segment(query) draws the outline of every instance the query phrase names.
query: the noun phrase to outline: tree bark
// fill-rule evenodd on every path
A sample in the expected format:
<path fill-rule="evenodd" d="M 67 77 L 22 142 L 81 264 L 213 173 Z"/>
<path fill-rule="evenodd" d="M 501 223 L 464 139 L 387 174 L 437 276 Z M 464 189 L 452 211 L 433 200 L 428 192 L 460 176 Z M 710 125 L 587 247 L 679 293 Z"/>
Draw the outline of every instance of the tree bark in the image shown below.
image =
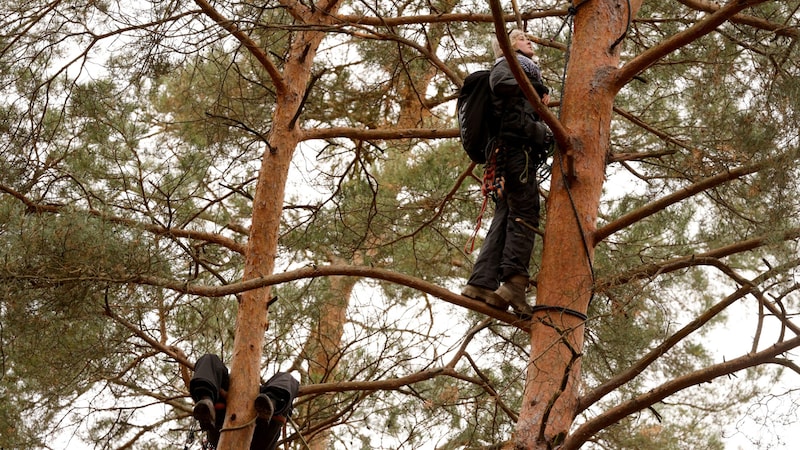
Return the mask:
<path fill-rule="evenodd" d="M 280 78 L 269 71 L 276 86 L 277 100 L 269 136 L 269 144 L 264 153 L 253 202 L 252 222 L 246 254 L 243 282 L 271 275 L 274 269 L 286 182 L 292 157 L 301 136 L 296 120 L 310 75 L 315 54 L 325 32 L 304 31 L 298 34 L 293 43 Z M 260 384 L 260 371 L 265 330 L 267 323 L 267 307 L 270 296 L 270 286 L 241 293 L 239 301 L 233 353 L 230 366 L 231 380 L 227 406 L 227 414 L 217 449 L 224 450 L 237 450 L 249 448 L 255 423 L 256 414 L 253 403 Z M 312 12 L 297 5 L 289 6 L 295 16 L 315 22 L 325 22 L 321 17 L 311 17 L 332 13 L 328 4 L 322 5 Z"/>
<path fill-rule="evenodd" d="M 574 420 L 578 401 L 581 359 L 584 341 L 584 323 L 580 315 L 586 313 L 593 294 L 593 241 L 610 137 L 610 128 L 614 97 L 616 92 L 611 76 L 619 63 L 619 45 L 613 45 L 626 30 L 629 3 L 622 1 L 583 2 L 576 13 L 570 57 L 562 102 L 561 122 L 568 135 L 555 155 L 553 167 L 541 268 L 538 278 L 537 306 L 531 327 L 531 355 L 519 419 L 514 436 L 508 447 L 519 449 L 551 449 L 563 442 Z M 630 15 L 634 17 L 640 1 L 632 1 Z"/>

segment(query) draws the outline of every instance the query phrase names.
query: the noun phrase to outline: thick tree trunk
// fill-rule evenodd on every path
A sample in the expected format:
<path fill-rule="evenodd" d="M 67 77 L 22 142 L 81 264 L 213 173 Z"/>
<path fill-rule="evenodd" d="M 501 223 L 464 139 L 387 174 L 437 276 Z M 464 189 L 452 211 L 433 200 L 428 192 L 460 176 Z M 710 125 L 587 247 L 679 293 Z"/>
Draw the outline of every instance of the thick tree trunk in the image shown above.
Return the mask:
<path fill-rule="evenodd" d="M 269 138 L 269 147 L 264 154 L 253 203 L 253 215 L 245 262 L 244 281 L 272 274 L 274 269 L 285 188 L 292 155 L 302 135 L 294 123 L 310 76 L 311 66 L 319 44 L 324 36 L 321 32 L 307 32 L 298 34 L 287 59 L 283 75 L 284 84 L 276 88 L 278 97 Z M 228 399 L 227 415 L 218 448 L 222 450 L 239 450 L 249 448 L 255 423 L 256 414 L 253 402 L 260 384 L 260 371 L 265 330 L 267 323 L 267 306 L 270 295 L 270 287 L 243 293 L 240 298 L 235 333 L 233 356 L 230 367 L 231 383 Z"/>
<path fill-rule="evenodd" d="M 592 296 L 593 276 L 591 266 L 594 252 L 592 235 L 595 230 L 609 141 L 611 116 L 615 92 L 610 79 L 619 62 L 619 48 L 611 46 L 626 30 L 628 2 L 620 0 L 604 0 L 582 3 L 575 18 L 574 35 L 562 104 L 561 120 L 570 137 L 571 147 L 559 150 L 554 160 L 541 267 L 538 277 L 537 305 L 541 308 L 535 312 L 531 334 L 531 358 L 526 379 L 525 392 L 515 435 L 511 447 L 519 449 L 552 449 L 563 440 L 575 419 L 584 337 L 584 325 L 580 315 L 586 313 Z M 631 17 L 635 16 L 639 1 L 634 3 Z"/>
<path fill-rule="evenodd" d="M 231 384 L 228 396 L 228 412 L 218 448 L 222 450 L 244 449 L 249 448 L 254 426 L 255 411 L 253 401 L 259 389 L 262 350 L 267 322 L 267 306 L 271 291 L 269 287 L 243 293 L 240 298 L 235 333 L 233 356 L 230 366 Z M 274 133 L 270 141 L 276 152 L 267 151 L 264 156 L 253 205 L 253 218 L 246 256 L 244 281 L 272 274 L 274 266 L 286 178 L 296 142 L 292 143 L 292 133 Z"/>

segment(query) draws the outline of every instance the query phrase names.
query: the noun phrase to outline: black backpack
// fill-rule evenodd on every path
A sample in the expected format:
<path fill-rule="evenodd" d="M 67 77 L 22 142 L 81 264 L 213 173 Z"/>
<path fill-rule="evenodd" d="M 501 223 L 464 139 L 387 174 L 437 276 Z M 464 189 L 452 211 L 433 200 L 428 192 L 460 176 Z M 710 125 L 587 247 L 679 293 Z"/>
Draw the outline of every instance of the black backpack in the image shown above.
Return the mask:
<path fill-rule="evenodd" d="M 490 70 L 479 70 L 467 76 L 457 98 L 457 115 L 462 145 L 471 160 L 476 163 L 483 164 L 487 161 L 487 148 L 496 133 L 495 121 L 492 116 L 492 101 L 489 80 Z"/>

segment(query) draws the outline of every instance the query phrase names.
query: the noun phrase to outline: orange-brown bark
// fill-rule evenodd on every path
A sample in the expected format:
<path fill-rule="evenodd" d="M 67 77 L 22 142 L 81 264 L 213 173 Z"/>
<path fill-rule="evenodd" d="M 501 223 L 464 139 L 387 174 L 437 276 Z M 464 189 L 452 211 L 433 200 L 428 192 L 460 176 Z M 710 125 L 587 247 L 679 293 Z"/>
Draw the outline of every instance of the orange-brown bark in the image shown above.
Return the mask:
<path fill-rule="evenodd" d="M 252 224 L 246 254 L 243 281 L 251 280 L 272 274 L 274 268 L 286 181 L 292 157 L 301 135 L 294 118 L 302 105 L 303 94 L 310 78 L 311 67 L 319 44 L 324 37 L 324 32 L 307 31 L 298 34 L 292 45 L 281 78 L 277 77 L 267 68 L 275 83 L 278 100 L 274 110 L 268 148 L 264 152 L 253 202 Z M 267 306 L 270 295 L 270 287 L 265 287 L 241 293 L 237 318 L 233 354 L 230 366 L 231 380 L 226 417 L 218 448 L 222 450 L 235 450 L 249 448 L 254 427 L 255 410 L 252 404 L 260 383 L 260 371 L 265 330 L 267 323 Z M 291 5 L 292 13 L 303 21 L 324 22 L 323 16 L 331 12 L 332 5 L 324 2 L 319 9 L 312 11 L 296 4 Z"/>
<path fill-rule="evenodd" d="M 584 2 L 576 14 L 573 41 L 562 102 L 561 123 L 568 134 L 554 160 L 541 267 L 538 277 L 537 306 L 555 308 L 535 311 L 531 331 L 531 358 L 526 379 L 525 392 L 515 435 L 509 447 L 523 449 L 549 449 L 559 444 L 567 434 L 574 420 L 578 401 L 581 359 L 584 341 L 584 324 L 580 317 L 564 310 L 585 314 L 592 296 L 593 274 L 591 267 L 594 252 L 593 240 L 605 171 L 605 164 L 610 138 L 610 125 L 616 89 L 611 76 L 619 63 L 619 49 L 611 46 L 625 30 L 627 17 L 626 2 Z M 631 3 L 633 17 L 640 2 Z"/>

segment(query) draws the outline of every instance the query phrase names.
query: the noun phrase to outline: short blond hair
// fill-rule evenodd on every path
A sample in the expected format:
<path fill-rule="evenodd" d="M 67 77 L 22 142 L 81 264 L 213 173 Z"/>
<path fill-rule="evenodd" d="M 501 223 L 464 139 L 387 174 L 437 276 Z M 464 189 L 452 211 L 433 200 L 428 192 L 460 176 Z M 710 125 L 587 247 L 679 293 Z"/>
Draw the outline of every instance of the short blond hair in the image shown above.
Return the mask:
<path fill-rule="evenodd" d="M 499 58 L 504 56 L 498 40 L 497 36 L 494 36 L 492 40 L 492 47 L 494 54 L 495 58 Z M 516 28 L 512 28 L 508 33 L 509 40 L 513 42 L 515 40 L 521 35 L 527 35 L 523 30 Z"/>

